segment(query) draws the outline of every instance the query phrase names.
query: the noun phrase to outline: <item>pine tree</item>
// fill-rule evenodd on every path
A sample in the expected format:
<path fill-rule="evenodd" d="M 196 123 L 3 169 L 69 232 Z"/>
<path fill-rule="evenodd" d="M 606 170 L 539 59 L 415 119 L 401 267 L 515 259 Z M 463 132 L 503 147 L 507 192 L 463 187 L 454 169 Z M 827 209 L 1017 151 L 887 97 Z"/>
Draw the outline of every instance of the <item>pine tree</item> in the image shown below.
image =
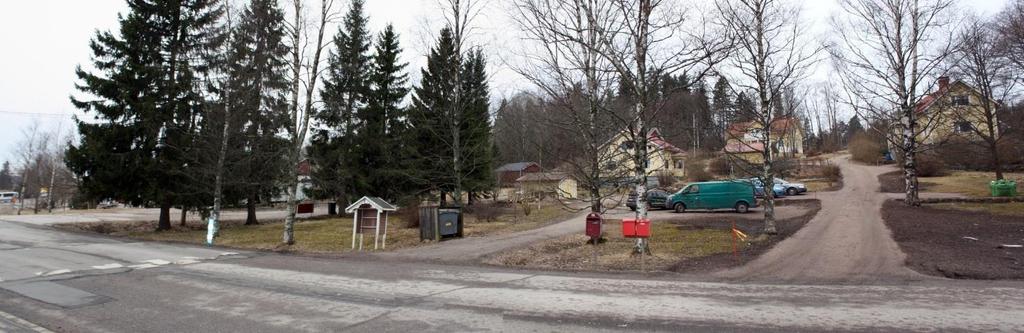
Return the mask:
<path fill-rule="evenodd" d="M 10 163 L 6 160 L 3 164 L 2 169 L 0 169 L 0 190 L 9 190 L 13 189 L 14 184 L 13 183 L 13 176 L 12 171 L 10 167 Z"/>
<path fill-rule="evenodd" d="M 756 114 L 757 107 L 753 100 L 744 93 L 742 91 L 737 95 L 735 105 L 734 103 L 735 111 L 733 121 L 734 122 L 752 121 Z"/>
<path fill-rule="evenodd" d="M 370 89 L 366 99 L 367 105 L 360 112 L 359 117 L 361 124 L 355 138 L 360 163 L 358 172 L 364 193 L 396 201 L 409 188 L 403 158 L 407 117 L 401 104 L 409 92 L 407 85 L 407 75 L 404 71 L 406 64 L 399 61 L 400 52 L 399 39 L 392 26 L 388 25 L 378 37 L 368 82 Z"/>
<path fill-rule="evenodd" d="M 489 87 L 487 82 L 486 63 L 485 57 L 480 49 L 469 52 L 463 65 L 462 84 L 463 99 L 462 126 L 464 133 L 466 149 L 465 160 L 465 190 L 469 192 L 470 206 L 478 193 L 492 189 L 495 181 L 493 175 L 493 144 L 491 138 L 492 129 L 489 110 Z"/>
<path fill-rule="evenodd" d="M 414 151 L 422 154 L 409 169 L 421 191 L 439 191 L 441 200 L 444 201 L 445 193 L 453 192 L 460 178 L 455 174 L 452 156 L 461 148 L 454 142 L 452 129 L 459 126 L 452 126 L 460 121 L 456 114 L 456 104 L 455 95 L 458 73 L 461 68 L 452 32 L 449 28 L 443 28 L 436 44 L 427 57 L 427 66 L 421 70 L 420 86 L 414 88 L 413 105 L 410 115 L 410 124 L 409 141 L 415 145 Z"/>
<path fill-rule="evenodd" d="M 314 133 L 310 155 L 317 167 L 312 175 L 317 186 L 316 197 L 341 199 L 345 201 L 365 187 L 365 175 L 360 175 L 359 158 L 355 140 L 356 129 L 360 124 L 361 120 L 357 118 L 366 104 L 366 98 L 370 92 L 368 78 L 371 67 L 370 50 L 371 38 L 367 28 L 367 18 L 364 13 L 364 0 L 354 0 L 344 18 L 343 23 L 333 41 L 338 50 L 331 53 L 321 96 L 324 106 L 315 117 L 316 122 L 323 128 Z"/>
<path fill-rule="evenodd" d="M 225 84 L 220 90 L 220 103 L 215 103 L 220 108 L 231 107 L 228 167 L 227 202 L 236 202 L 244 198 L 248 211 L 246 224 L 257 224 L 255 205 L 257 201 L 266 200 L 276 194 L 281 174 L 286 174 L 286 165 L 280 157 L 288 142 L 277 135 L 286 127 L 288 103 L 286 95 L 289 83 L 286 76 L 289 49 L 285 42 L 284 14 L 276 0 L 253 0 L 242 12 L 233 31 L 226 63 L 223 66 L 227 76 Z M 223 119 L 211 118 L 211 129 L 219 133 L 212 136 L 214 145 L 220 144 Z"/>
<path fill-rule="evenodd" d="M 137 205 L 154 204 L 160 207 L 159 230 L 170 229 L 169 210 L 174 203 L 184 203 L 197 185 L 189 166 L 195 164 L 194 152 L 198 122 L 203 118 L 204 94 L 201 83 L 210 67 L 202 61 L 218 41 L 215 24 L 222 13 L 215 0 L 200 0 L 183 2 L 128 0 L 129 13 L 119 17 L 120 33 L 100 32 L 91 41 L 93 72 L 78 68 L 76 74 L 80 81 L 76 88 L 89 98 L 72 98 L 73 105 L 94 119 L 90 121 L 78 121 L 80 143 L 67 151 L 68 166 L 83 179 L 81 189 L 88 197 L 95 199 L 109 198 Z"/>
<path fill-rule="evenodd" d="M 725 128 L 729 124 L 735 121 L 735 106 L 730 92 L 731 88 L 728 80 L 724 77 L 719 77 L 712 90 L 712 97 L 711 108 L 719 128 Z"/>

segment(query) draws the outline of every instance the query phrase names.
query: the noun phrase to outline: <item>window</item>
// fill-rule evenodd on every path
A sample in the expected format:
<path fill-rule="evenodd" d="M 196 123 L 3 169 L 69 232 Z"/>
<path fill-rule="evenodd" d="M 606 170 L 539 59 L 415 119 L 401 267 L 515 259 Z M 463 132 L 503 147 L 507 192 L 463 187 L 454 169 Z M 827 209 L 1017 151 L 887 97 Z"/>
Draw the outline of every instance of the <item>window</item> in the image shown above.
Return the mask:
<path fill-rule="evenodd" d="M 690 186 L 687 192 L 688 193 L 699 193 L 699 186 L 695 185 L 691 185 L 693 186 Z"/>
<path fill-rule="evenodd" d="M 972 132 L 974 128 L 972 123 L 971 123 L 967 121 L 958 121 L 956 124 L 956 128 L 957 132 L 964 133 Z"/>
<path fill-rule="evenodd" d="M 965 95 L 960 95 L 962 96 L 953 96 L 952 99 L 952 105 L 955 106 L 968 106 L 970 105 L 969 96 Z"/>

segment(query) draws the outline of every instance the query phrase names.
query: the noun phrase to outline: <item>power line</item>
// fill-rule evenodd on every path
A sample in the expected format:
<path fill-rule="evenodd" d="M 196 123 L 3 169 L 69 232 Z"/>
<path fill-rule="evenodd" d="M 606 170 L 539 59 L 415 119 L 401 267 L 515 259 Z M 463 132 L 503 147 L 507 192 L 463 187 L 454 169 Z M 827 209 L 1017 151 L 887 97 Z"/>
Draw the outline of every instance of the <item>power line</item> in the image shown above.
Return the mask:
<path fill-rule="evenodd" d="M 0 110 L 0 113 L 6 114 L 10 114 L 25 115 L 32 116 L 55 117 L 70 117 L 74 115 L 70 114 L 66 114 L 48 113 L 30 112 L 14 111 Z"/>

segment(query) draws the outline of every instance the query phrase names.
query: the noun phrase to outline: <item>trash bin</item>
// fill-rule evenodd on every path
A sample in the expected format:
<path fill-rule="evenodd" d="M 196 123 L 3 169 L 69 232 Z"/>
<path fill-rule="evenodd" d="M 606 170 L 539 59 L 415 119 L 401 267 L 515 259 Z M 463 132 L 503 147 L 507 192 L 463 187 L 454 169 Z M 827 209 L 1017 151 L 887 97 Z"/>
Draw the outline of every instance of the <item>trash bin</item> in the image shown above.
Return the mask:
<path fill-rule="evenodd" d="M 442 240 L 446 238 L 457 238 L 463 236 L 463 220 L 461 207 L 449 207 L 443 208 L 436 206 L 421 206 L 419 210 L 420 234 L 421 240 Z"/>
<path fill-rule="evenodd" d="M 1016 181 L 998 180 L 990 182 L 990 189 L 992 197 L 1011 197 L 1017 195 L 1016 186 Z"/>
<path fill-rule="evenodd" d="M 603 218 L 600 213 L 592 212 L 586 218 L 586 226 L 585 231 L 587 236 L 594 240 L 599 239 L 602 234 L 602 230 Z"/>

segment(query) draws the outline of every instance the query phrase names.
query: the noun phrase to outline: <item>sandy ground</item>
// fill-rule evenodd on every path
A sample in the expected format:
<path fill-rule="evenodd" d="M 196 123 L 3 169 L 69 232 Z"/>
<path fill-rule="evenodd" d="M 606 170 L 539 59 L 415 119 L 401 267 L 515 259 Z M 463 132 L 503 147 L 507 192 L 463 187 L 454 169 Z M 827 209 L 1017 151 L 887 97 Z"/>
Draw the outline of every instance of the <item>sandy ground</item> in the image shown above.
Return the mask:
<path fill-rule="evenodd" d="M 883 222 L 880 209 L 889 196 L 879 193 L 878 175 L 893 170 L 891 166 L 868 166 L 853 163 L 846 156 L 834 158 L 835 162 L 841 167 L 845 186 L 840 191 L 818 194 L 823 209 L 802 229 L 759 258 L 741 267 L 717 273 L 719 277 L 740 281 L 754 281 L 774 283 L 865 283 L 893 281 L 919 280 L 929 278 L 904 267 L 906 256 L 893 239 L 890 231 Z"/>

